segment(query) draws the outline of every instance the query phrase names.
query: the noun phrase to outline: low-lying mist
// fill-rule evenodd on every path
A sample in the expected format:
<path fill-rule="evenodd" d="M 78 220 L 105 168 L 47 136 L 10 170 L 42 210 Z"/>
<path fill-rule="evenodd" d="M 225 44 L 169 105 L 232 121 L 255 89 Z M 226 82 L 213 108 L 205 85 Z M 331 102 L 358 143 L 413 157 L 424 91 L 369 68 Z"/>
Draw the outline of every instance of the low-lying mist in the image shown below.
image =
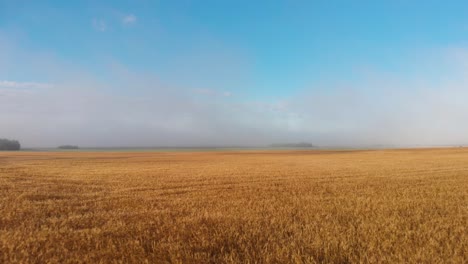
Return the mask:
<path fill-rule="evenodd" d="M 216 82 L 220 87 L 211 88 L 184 86 L 158 77 L 158 73 L 133 70 L 112 62 L 102 75 L 51 55 L 26 52 L 15 46 L 4 37 L 0 39 L 0 121 L 0 137 L 18 139 L 25 147 L 53 147 L 64 144 L 73 144 L 85 147 L 138 146 L 236 146 L 263 146 L 281 142 L 310 142 L 317 146 L 424 145 L 447 145 L 468 143 L 468 105 L 466 101 L 468 97 L 467 57 L 465 49 L 439 49 L 437 55 L 425 56 L 423 61 L 413 61 L 409 72 L 395 72 L 372 68 L 364 70 L 358 67 L 349 70 L 356 76 L 351 82 L 336 76 L 336 80 L 325 82 L 313 82 L 280 99 L 266 100 L 253 97 L 244 88 L 225 90 L 222 83 L 234 83 L 238 81 L 238 73 L 227 74 Z M 10 77 L 21 68 L 26 73 L 36 77 L 28 82 L 20 82 Z M 185 73 L 181 71 L 180 78 L 184 78 Z M 177 70 L 171 74 L 177 76 Z"/>

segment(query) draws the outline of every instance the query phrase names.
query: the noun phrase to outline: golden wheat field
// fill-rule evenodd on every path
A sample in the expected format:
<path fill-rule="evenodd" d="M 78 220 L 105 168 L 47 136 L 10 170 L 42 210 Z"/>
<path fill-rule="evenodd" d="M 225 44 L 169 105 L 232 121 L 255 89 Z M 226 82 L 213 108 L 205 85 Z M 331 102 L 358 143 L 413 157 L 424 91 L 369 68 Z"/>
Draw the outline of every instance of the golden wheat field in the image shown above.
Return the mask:
<path fill-rule="evenodd" d="M 444 149 L 341 151 L 255 151 L 189 152 L 0 152 L 0 263 L 7 263 L 468 263 L 468 148 Z"/>

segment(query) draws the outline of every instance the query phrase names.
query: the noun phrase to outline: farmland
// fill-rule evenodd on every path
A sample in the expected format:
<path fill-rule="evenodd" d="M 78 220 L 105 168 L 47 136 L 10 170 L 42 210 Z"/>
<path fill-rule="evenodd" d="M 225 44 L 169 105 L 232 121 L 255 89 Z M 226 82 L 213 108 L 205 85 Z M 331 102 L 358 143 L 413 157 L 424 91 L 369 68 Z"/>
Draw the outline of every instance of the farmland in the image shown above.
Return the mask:
<path fill-rule="evenodd" d="M 353 151 L 255 151 L 166 152 L 0 152 L 0 263 L 207 263 L 439 263 L 468 263 L 468 148 L 450 148 L 444 149 L 369 150 Z"/>

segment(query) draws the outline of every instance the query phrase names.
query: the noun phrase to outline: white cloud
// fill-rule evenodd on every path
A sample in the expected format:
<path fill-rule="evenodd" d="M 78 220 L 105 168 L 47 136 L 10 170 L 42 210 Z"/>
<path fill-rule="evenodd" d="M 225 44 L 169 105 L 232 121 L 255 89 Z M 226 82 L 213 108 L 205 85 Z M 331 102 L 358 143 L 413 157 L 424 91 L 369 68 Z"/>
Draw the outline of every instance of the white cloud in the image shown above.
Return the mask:
<path fill-rule="evenodd" d="M 51 84 L 34 82 L 18 82 L 14 81 L 0 80 L 0 88 L 51 88 L 54 86 Z"/>
<path fill-rule="evenodd" d="M 93 24 L 93 28 L 98 31 L 102 32 L 106 31 L 108 27 L 107 28 L 107 23 L 102 19 L 95 19 L 97 18 L 93 19 L 92 24 Z"/>
<path fill-rule="evenodd" d="M 125 25 L 131 25 L 136 23 L 137 19 L 136 15 L 130 14 L 125 16 L 122 19 L 122 23 Z"/>
<path fill-rule="evenodd" d="M 196 94 L 197 94 L 209 96 L 214 96 L 231 97 L 232 95 L 232 93 L 228 91 L 223 92 L 212 89 L 208 89 L 204 88 L 206 89 L 196 89 L 192 91 Z"/>

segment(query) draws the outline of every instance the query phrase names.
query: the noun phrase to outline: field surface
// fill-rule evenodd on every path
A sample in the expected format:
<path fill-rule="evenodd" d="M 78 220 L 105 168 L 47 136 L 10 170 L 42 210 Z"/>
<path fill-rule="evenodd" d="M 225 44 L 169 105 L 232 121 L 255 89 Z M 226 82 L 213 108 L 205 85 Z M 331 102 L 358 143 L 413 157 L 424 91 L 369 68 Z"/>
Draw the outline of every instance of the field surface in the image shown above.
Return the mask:
<path fill-rule="evenodd" d="M 236 151 L 214 152 L 0 152 L 0 263 L 304 263 L 468 263 L 468 148 L 443 149 L 344 151 Z"/>

